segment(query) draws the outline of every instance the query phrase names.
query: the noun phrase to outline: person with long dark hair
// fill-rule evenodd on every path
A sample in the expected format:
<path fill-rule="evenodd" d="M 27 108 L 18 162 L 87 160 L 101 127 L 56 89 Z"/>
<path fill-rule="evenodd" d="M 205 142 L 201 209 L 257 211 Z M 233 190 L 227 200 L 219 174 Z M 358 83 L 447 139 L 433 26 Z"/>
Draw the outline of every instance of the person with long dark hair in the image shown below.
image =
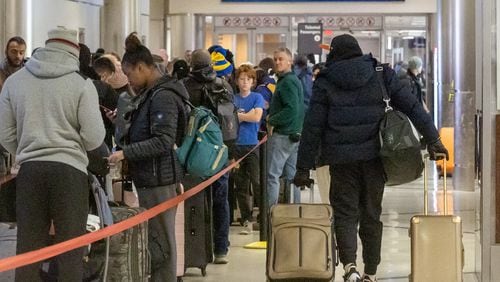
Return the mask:
<path fill-rule="evenodd" d="M 137 189 L 140 206 L 148 209 L 176 196 L 179 184 L 182 178 L 183 170 L 176 156 L 174 146 L 180 146 L 187 122 L 187 113 L 183 99 L 188 99 L 188 95 L 183 85 L 170 77 L 161 75 L 153 60 L 153 56 L 147 47 L 143 46 L 135 35 L 131 33 L 125 41 L 126 51 L 122 61 L 123 72 L 127 75 L 130 84 L 134 89 L 138 89 L 137 94 L 131 101 L 135 106 L 135 110 L 129 113 L 130 126 L 127 135 L 128 143 L 123 144 L 122 150 L 112 154 L 108 160 L 112 165 L 124 159 L 128 161 L 130 175 Z M 149 248 L 151 256 L 152 275 L 150 280 L 165 282 L 177 281 L 176 274 L 175 215 L 177 209 L 174 207 L 149 220 Z"/>

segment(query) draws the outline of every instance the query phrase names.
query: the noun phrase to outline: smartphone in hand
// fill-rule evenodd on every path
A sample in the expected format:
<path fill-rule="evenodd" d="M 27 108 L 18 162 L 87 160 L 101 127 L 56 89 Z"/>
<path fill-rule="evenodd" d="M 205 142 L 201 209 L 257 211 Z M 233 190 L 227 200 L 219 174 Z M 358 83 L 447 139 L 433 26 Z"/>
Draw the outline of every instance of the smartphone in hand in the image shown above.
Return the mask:
<path fill-rule="evenodd" d="M 101 108 L 107 113 L 108 112 L 112 112 L 112 110 L 104 106 L 100 105 L 99 104 L 100 108 Z"/>

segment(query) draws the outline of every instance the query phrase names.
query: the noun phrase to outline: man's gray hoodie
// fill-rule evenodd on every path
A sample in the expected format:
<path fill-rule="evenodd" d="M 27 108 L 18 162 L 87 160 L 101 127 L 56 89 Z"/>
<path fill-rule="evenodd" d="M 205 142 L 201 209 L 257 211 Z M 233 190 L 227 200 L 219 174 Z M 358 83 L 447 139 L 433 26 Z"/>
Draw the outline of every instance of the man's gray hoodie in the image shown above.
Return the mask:
<path fill-rule="evenodd" d="M 101 115 L 99 111 L 98 96 L 91 80 L 85 79 L 76 72 L 79 68 L 79 62 L 77 57 L 67 52 L 57 49 L 47 47 L 38 49 L 22 69 L 10 76 L 6 81 L 0 95 L 0 143 L 11 153 L 16 155 L 16 161 L 20 164 L 30 161 L 51 161 L 64 163 L 86 173 L 86 169 L 88 162 L 86 152 L 95 149 L 101 145 L 104 139 L 105 132 Z"/>

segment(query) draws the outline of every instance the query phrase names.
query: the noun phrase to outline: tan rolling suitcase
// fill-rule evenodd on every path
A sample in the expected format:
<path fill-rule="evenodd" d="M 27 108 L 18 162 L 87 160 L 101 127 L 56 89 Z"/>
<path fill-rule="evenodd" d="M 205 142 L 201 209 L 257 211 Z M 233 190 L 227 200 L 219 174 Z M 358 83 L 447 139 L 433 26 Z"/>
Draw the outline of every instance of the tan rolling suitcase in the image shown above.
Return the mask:
<path fill-rule="evenodd" d="M 462 226 L 460 217 L 452 215 L 447 215 L 447 208 L 446 161 L 444 162 L 444 182 L 443 186 L 444 210 L 444 215 L 428 215 L 428 200 L 427 167 L 424 168 L 424 215 L 417 215 L 412 217 L 409 233 L 411 240 L 411 267 L 410 282 L 417 282 L 439 281 L 454 282 L 463 281 L 463 261 Z"/>
<path fill-rule="evenodd" d="M 270 212 L 269 232 L 267 254 L 267 276 L 270 281 L 332 281 L 334 276 L 335 260 L 336 255 L 332 231 L 332 225 L 333 211 L 330 205 L 322 204 L 278 204 L 271 207 Z M 311 202 L 313 198 L 313 193 L 311 188 Z M 290 191 L 293 191 L 294 186 L 293 184 Z"/>

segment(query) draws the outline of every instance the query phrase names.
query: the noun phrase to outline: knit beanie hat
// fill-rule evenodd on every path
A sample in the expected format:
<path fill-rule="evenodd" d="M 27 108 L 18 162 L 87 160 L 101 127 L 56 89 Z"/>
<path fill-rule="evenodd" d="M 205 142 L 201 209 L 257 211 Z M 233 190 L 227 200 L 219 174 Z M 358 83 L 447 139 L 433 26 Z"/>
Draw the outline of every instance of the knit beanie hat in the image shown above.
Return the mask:
<path fill-rule="evenodd" d="M 193 70 L 197 70 L 210 66 L 212 62 L 210 54 L 207 50 L 203 49 L 197 49 L 192 52 L 191 65 L 191 66 Z"/>
<path fill-rule="evenodd" d="M 45 43 L 47 48 L 48 47 L 59 49 L 70 53 L 78 57 L 79 57 L 80 48 L 78 42 L 77 36 L 78 34 L 76 30 L 71 30 L 60 27 L 57 28 L 49 31 L 48 34 L 48 39 Z"/>
<path fill-rule="evenodd" d="M 363 54 L 357 40 L 352 36 L 348 34 L 343 34 L 333 38 L 330 45 L 330 53 L 328 54 L 328 58 L 334 60 L 332 61 L 337 61 L 349 59 L 356 57 L 362 56 Z"/>
<path fill-rule="evenodd" d="M 420 57 L 414 56 L 409 59 L 408 65 L 408 69 L 411 70 L 416 70 L 421 68 L 423 64 L 423 63 Z"/>
<path fill-rule="evenodd" d="M 219 48 L 215 48 L 211 54 L 211 58 L 213 65 L 214 70 L 217 72 L 217 76 L 220 77 L 226 76 L 231 74 L 233 70 L 233 66 L 226 58 L 227 50 L 221 47 L 217 47 Z"/>

